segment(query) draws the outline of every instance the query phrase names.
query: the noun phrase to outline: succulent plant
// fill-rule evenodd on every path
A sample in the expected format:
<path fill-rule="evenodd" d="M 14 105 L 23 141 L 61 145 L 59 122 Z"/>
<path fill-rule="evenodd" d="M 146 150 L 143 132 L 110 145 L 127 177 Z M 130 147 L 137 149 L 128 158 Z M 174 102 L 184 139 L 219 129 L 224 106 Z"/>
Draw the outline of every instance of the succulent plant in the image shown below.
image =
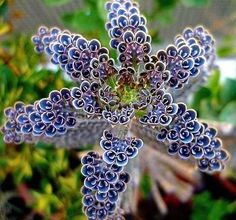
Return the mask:
<path fill-rule="evenodd" d="M 188 109 L 185 103 L 176 101 L 175 93 L 188 89 L 192 81 L 198 77 L 210 72 L 215 58 L 214 40 L 207 30 L 200 26 L 193 28 L 186 28 L 181 34 L 176 36 L 172 45 L 168 45 L 166 49 L 152 53 L 151 38 L 147 30 L 145 17 L 139 13 L 139 5 L 131 0 L 111 0 L 106 3 L 106 9 L 108 13 L 107 31 L 111 39 L 110 46 L 118 52 L 118 62 L 111 58 L 108 49 L 102 46 L 97 39 L 88 40 L 82 36 L 55 28 L 40 27 L 37 34 L 32 37 L 36 52 L 40 53 L 45 52 L 53 64 L 58 65 L 71 79 L 76 85 L 72 88 L 63 88 L 59 91 L 55 90 L 50 92 L 49 96 L 29 105 L 19 102 L 5 110 L 6 121 L 1 130 L 6 143 L 14 143 L 19 144 L 23 142 L 34 143 L 40 141 L 53 144 L 57 146 L 78 147 L 87 143 L 94 143 L 100 139 L 101 154 L 97 152 L 89 152 L 81 160 L 83 165 L 81 171 L 85 178 L 82 189 L 84 212 L 89 219 L 122 219 L 120 205 L 121 196 L 132 177 L 126 170 L 130 160 L 137 156 L 140 149 L 145 146 L 144 135 L 150 135 L 158 142 L 163 142 L 167 147 L 167 152 L 171 155 L 176 155 L 185 160 L 190 158 L 195 159 L 197 165 L 200 170 L 206 172 L 221 171 L 224 167 L 224 163 L 228 158 L 228 153 L 224 149 L 215 129 L 198 120 L 196 110 Z M 136 123 L 144 130 L 138 138 L 133 135 Z M 150 128 L 152 132 L 148 134 Z"/>

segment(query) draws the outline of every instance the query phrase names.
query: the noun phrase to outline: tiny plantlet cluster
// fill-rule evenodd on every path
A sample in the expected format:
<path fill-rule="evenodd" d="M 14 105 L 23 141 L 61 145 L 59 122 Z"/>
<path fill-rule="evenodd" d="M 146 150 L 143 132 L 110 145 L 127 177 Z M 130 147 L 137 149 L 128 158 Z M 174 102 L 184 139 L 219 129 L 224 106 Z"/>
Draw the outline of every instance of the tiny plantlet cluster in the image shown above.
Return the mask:
<path fill-rule="evenodd" d="M 187 28 L 180 34 L 175 37 L 173 44 L 169 45 L 165 49 L 154 52 L 151 45 L 151 38 L 147 30 L 145 17 L 139 13 L 139 5 L 132 0 L 111 0 L 106 3 L 105 7 L 108 13 L 106 27 L 110 39 L 110 47 L 116 50 L 118 55 L 117 62 L 109 56 L 109 50 L 101 45 L 97 39 L 88 40 L 79 34 L 72 33 L 55 28 L 40 27 L 37 34 L 32 37 L 36 52 L 40 53 L 45 52 L 52 63 L 59 66 L 71 79 L 75 83 L 75 87 L 51 91 L 47 97 L 30 104 L 18 102 L 12 107 L 5 109 L 6 121 L 1 130 L 4 136 L 4 142 L 19 144 L 23 142 L 35 143 L 40 141 L 53 144 L 57 146 L 79 147 L 87 143 L 99 143 L 101 152 L 89 152 L 81 160 L 84 179 L 84 185 L 81 190 L 83 197 L 83 210 L 89 220 L 102 219 L 123 219 L 120 201 L 132 176 L 126 169 L 130 161 L 138 155 L 142 147 L 146 148 L 143 136 L 135 137 L 131 126 L 138 123 L 144 129 L 148 128 L 154 131 L 156 143 L 161 143 L 166 146 L 168 154 L 176 155 L 185 160 L 190 159 L 195 160 L 197 167 L 204 172 L 210 172 L 221 171 L 224 167 L 224 163 L 228 158 L 228 152 L 222 148 L 221 140 L 217 136 L 217 130 L 198 120 L 196 111 L 187 107 L 185 103 L 177 101 L 175 94 L 182 90 L 186 92 L 193 80 L 200 79 L 211 71 L 215 57 L 214 39 L 204 27 Z"/>

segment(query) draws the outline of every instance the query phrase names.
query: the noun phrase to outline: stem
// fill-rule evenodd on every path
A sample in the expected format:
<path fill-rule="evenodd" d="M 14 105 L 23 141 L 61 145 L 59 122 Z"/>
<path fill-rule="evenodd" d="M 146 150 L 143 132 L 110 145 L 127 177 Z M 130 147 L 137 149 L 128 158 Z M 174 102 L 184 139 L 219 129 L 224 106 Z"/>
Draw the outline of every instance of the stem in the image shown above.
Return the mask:
<path fill-rule="evenodd" d="M 168 210 L 167 206 L 161 196 L 161 194 L 157 186 L 157 184 L 152 178 L 151 182 L 152 186 L 151 190 L 153 195 L 154 200 L 158 208 L 162 215 L 163 215 L 167 214 Z"/>
<path fill-rule="evenodd" d="M 121 207 L 125 212 L 126 213 L 137 213 L 138 199 L 139 186 L 140 178 L 140 163 L 138 155 L 137 157 L 129 161 L 129 162 L 125 168 L 124 171 L 125 171 L 130 174 L 130 181 L 127 186 L 127 188 L 125 192 L 121 194 L 120 203 L 121 203 Z"/>
<path fill-rule="evenodd" d="M 119 125 L 115 125 L 112 129 L 112 131 L 111 129 L 112 133 L 120 139 L 125 139 L 126 135 L 127 136 L 129 128 L 128 130 L 128 126 L 117 124 Z"/>

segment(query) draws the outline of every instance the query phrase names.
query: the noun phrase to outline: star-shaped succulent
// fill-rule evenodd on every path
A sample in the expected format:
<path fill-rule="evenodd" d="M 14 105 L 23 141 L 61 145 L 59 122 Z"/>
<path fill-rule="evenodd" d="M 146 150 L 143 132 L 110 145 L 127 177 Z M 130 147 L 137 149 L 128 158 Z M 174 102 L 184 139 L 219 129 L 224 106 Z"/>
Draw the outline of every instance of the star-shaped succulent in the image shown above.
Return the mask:
<path fill-rule="evenodd" d="M 151 39 L 146 26 L 146 19 L 140 13 L 138 4 L 131 0 L 111 0 L 106 3 L 106 9 L 108 13 L 108 20 L 106 28 L 111 39 L 110 46 L 118 52 L 118 63 L 109 56 L 109 50 L 101 45 L 97 39 L 87 40 L 83 36 L 54 28 L 40 27 L 37 35 L 31 37 L 37 53 L 45 52 L 49 56 L 52 63 L 59 66 L 75 83 L 75 87 L 51 91 L 48 97 L 37 101 L 30 106 L 18 101 L 13 107 L 5 109 L 6 122 L 2 128 L 5 143 L 38 142 L 42 141 L 69 147 L 76 147 L 95 142 L 100 139 L 101 154 L 91 151 L 82 158 L 82 173 L 85 177 L 84 184 L 82 189 L 84 212 L 89 219 L 122 219 L 121 211 L 119 207 L 121 195 L 125 190 L 131 176 L 126 171 L 126 167 L 130 160 L 137 156 L 146 139 L 150 137 L 165 144 L 170 155 L 177 155 L 183 159 L 193 158 L 201 171 L 210 172 L 223 170 L 224 162 L 228 157 L 228 153 L 223 149 L 216 130 L 205 123 L 199 122 L 195 110 L 187 108 L 186 104 L 177 101 L 178 94 L 187 93 L 193 83 L 199 83 L 211 69 L 215 58 L 214 40 L 207 30 L 200 26 L 193 29 L 187 27 L 182 34 L 176 36 L 172 45 L 168 45 L 166 49 L 152 53 Z M 134 137 L 132 132 L 139 136 Z"/>

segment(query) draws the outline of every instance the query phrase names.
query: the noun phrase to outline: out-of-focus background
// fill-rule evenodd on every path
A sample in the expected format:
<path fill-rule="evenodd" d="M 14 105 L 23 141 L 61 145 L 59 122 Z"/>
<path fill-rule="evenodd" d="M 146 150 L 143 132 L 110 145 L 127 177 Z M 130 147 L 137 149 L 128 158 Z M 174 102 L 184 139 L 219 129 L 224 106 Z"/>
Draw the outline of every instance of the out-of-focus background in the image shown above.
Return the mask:
<path fill-rule="evenodd" d="M 191 185 L 191 193 L 183 198 L 180 193 L 185 191 L 187 185 L 181 184 L 175 194 L 168 189 L 167 185 L 160 181 L 157 188 L 150 187 L 150 179 L 145 172 L 141 178 L 140 190 L 137 203 L 138 207 L 137 212 L 127 216 L 127 219 L 201 220 L 230 220 L 236 219 L 236 89 L 236 0 L 139 0 L 140 6 L 148 21 L 148 25 L 155 49 L 162 48 L 171 43 L 175 35 L 181 32 L 187 26 L 194 26 L 201 24 L 208 28 L 215 38 L 217 47 L 217 68 L 212 72 L 207 82 L 197 89 L 188 101 L 188 105 L 196 109 L 200 118 L 209 121 L 218 127 L 225 146 L 231 154 L 231 159 L 223 173 L 211 175 L 196 173 L 197 178 L 187 178 L 187 182 Z M 88 38 L 98 38 L 104 46 L 108 46 L 109 39 L 104 27 L 106 19 L 106 14 L 103 7 L 105 0 L 0 0 L 0 124 L 4 123 L 3 109 L 19 100 L 29 103 L 46 96 L 52 90 L 72 85 L 55 66 L 49 64 L 45 56 L 35 54 L 30 39 L 40 25 L 57 26 L 83 35 Z M 0 135 L 0 220 L 9 219 L 45 219 L 58 220 L 63 219 L 76 220 L 85 219 L 81 209 L 81 195 L 79 191 L 82 183 L 80 172 L 80 150 L 57 149 L 43 144 L 34 146 L 23 144 L 17 146 L 4 144 Z M 183 168 L 181 162 L 175 160 L 174 164 Z M 159 161 L 171 161 L 160 156 Z M 173 174 L 177 175 L 173 167 Z"/>

